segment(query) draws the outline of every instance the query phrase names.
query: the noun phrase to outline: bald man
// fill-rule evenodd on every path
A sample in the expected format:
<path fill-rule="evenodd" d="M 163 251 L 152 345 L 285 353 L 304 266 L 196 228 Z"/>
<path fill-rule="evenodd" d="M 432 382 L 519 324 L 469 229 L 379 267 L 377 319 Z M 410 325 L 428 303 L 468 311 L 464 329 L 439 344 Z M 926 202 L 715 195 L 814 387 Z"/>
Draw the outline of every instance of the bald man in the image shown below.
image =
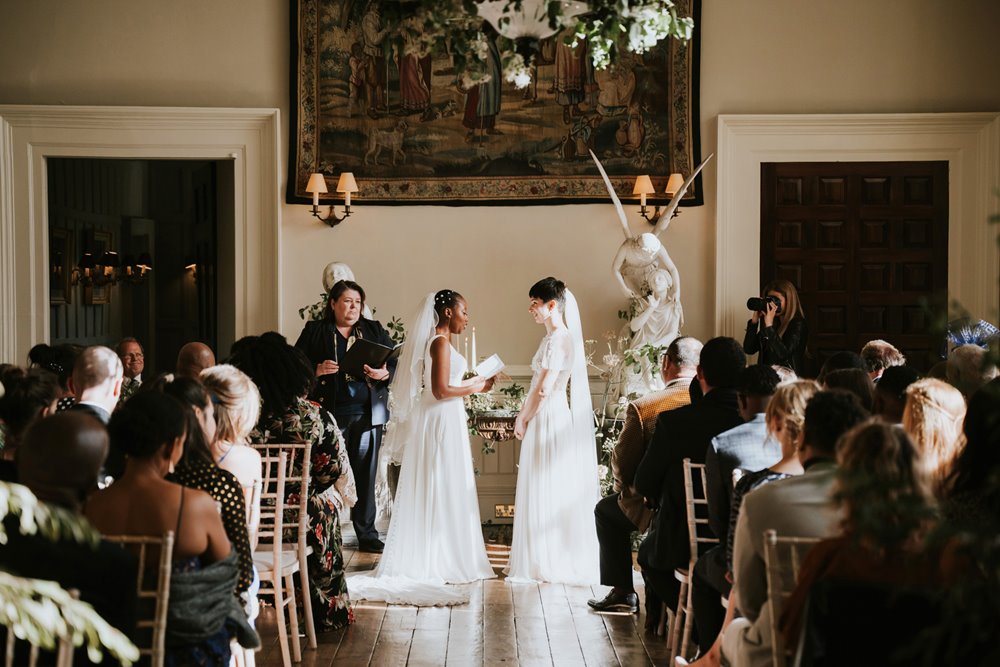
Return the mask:
<path fill-rule="evenodd" d="M 123 381 L 123 365 L 117 354 L 106 346 L 93 346 L 85 349 L 79 356 L 74 365 L 73 373 L 68 382 L 70 388 L 77 398 L 77 403 L 68 410 L 88 413 L 106 425 L 119 400 Z"/>
<path fill-rule="evenodd" d="M 177 376 L 198 379 L 202 370 L 216 365 L 216 358 L 211 348 L 206 344 L 199 342 L 191 342 L 184 345 L 178 353 L 175 372 Z"/>
<path fill-rule="evenodd" d="M 130 636 L 134 631 L 136 616 L 136 589 L 137 563 L 134 554 L 102 540 L 97 546 L 79 543 L 69 535 L 64 535 L 56 542 L 37 535 L 20 535 L 17 518 L 10 516 L 4 521 L 9 543 L 0 546 L 0 568 L 22 577 L 53 580 L 66 589 L 79 589 L 81 599 L 91 604 L 105 620 Z M 19 480 L 45 504 L 65 509 L 77 515 L 80 522 L 87 524 L 81 509 L 88 495 L 96 490 L 101 467 L 108 452 L 109 442 L 106 428 L 95 418 L 82 412 L 65 411 L 56 415 L 38 420 L 24 434 L 18 453 Z"/>

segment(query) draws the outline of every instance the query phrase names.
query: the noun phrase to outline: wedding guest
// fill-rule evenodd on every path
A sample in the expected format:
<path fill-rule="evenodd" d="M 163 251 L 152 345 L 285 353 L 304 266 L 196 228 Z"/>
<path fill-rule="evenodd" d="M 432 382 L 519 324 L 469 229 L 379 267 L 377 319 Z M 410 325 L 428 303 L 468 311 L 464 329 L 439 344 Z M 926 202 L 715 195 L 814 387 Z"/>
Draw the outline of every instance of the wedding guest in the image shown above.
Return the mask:
<path fill-rule="evenodd" d="M 902 422 L 903 413 L 906 401 L 906 389 L 913 383 L 920 379 L 919 373 L 907 366 L 893 366 L 884 370 L 879 381 L 875 386 L 873 412 L 889 423 L 898 424 Z"/>
<path fill-rule="evenodd" d="M 362 317 L 366 293 L 360 285 L 350 280 L 343 280 L 333 284 L 328 296 L 329 307 L 325 319 L 307 322 L 295 346 L 305 354 L 315 368 L 314 374 L 319 380 L 310 396 L 332 413 L 345 441 L 357 487 L 357 502 L 351 510 L 351 516 L 360 551 L 380 553 L 385 548 L 375 527 L 376 509 L 375 486 L 378 464 L 378 455 L 388 414 L 388 389 L 396 364 L 395 359 L 379 368 L 364 367 L 364 377 L 353 377 L 340 370 L 340 361 L 357 338 L 362 338 L 392 348 L 395 344 L 381 323 Z"/>
<path fill-rule="evenodd" d="M 270 332 L 237 341 L 231 363 L 249 376 L 259 389 L 262 398 L 261 413 L 257 428 L 249 435 L 252 443 L 277 443 L 312 442 L 307 508 L 310 528 L 305 543 L 313 550 L 307 560 L 312 608 L 317 629 L 321 631 L 338 629 L 354 621 L 344 574 L 343 550 L 338 509 L 326 492 L 343 473 L 339 451 L 345 445 L 335 421 L 329 412 L 307 398 L 316 379 L 310 363 L 303 353 L 289 345 L 281 333 Z M 289 498 L 297 497 L 298 489 L 291 485 L 286 490 Z"/>
<path fill-rule="evenodd" d="M 58 377 L 61 395 L 57 404 L 56 411 L 59 412 L 66 409 L 75 403 L 76 399 L 69 386 L 69 380 L 72 374 L 76 359 L 84 348 L 78 345 L 66 344 L 51 346 L 44 344 L 40 344 L 33 347 L 29 352 L 30 367 L 40 367 L 54 373 Z"/>
<path fill-rule="evenodd" d="M 970 397 L 963 425 L 963 432 L 966 442 L 954 465 L 950 482 L 948 497 L 944 507 L 948 518 L 963 527 L 973 527 L 994 535 L 1000 527 L 1000 421 L 1000 379 L 994 379 Z"/>
<path fill-rule="evenodd" d="M 997 376 L 998 368 L 989 358 L 989 351 L 975 344 L 967 344 L 955 348 L 948 356 L 947 375 L 948 382 L 957 388 L 965 397 L 971 397 L 978 389 Z"/>
<path fill-rule="evenodd" d="M 883 373 L 887 368 L 906 365 L 906 357 L 896 347 L 884 340 L 876 339 L 865 344 L 861 351 L 861 356 L 865 363 L 867 371 L 873 383 L 878 383 Z"/>
<path fill-rule="evenodd" d="M 697 370 L 697 380 L 704 396 L 695 403 L 659 414 L 651 441 L 636 471 L 635 487 L 658 510 L 653 521 L 653 529 L 640 546 L 638 556 L 646 586 L 647 612 L 651 623 L 656 622 L 662 602 L 675 607 L 679 591 L 679 583 L 674 576 L 674 568 L 687 566 L 690 559 L 683 477 L 683 459 L 688 458 L 695 463 L 704 463 L 707 450 L 713 437 L 744 422 L 739 415 L 736 386 L 747 360 L 740 344 L 732 338 L 718 337 L 707 342 L 702 349 Z"/>
<path fill-rule="evenodd" d="M 740 375 L 737 394 L 740 416 L 745 422 L 714 437 L 707 450 L 705 464 L 707 509 L 710 528 L 721 542 L 699 557 L 691 577 L 692 595 L 695 623 L 701 645 L 707 650 L 722 628 L 725 612 L 718 603 L 720 596 L 729 596 L 731 584 L 726 577 L 728 569 L 724 539 L 728 532 L 735 473 L 763 469 L 781 459 L 781 444 L 770 436 L 764 414 L 779 383 L 778 374 L 769 366 L 754 365 L 744 369 Z"/>
<path fill-rule="evenodd" d="M 16 366 L 8 366 L 0 375 L 0 379 L 6 391 L 0 400 L 0 441 L 4 445 L 0 451 L 0 481 L 18 482 L 17 466 L 15 459 L 24 433 L 32 423 L 55 412 L 59 391 L 57 376 L 43 369 L 33 369 L 26 371 Z"/>
<path fill-rule="evenodd" d="M 121 340 L 116 347 L 116 352 L 123 365 L 123 377 L 120 401 L 128 400 L 139 388 L 143 381 L 142 374 L 144 370 L 144 349 L 137 339 L 133 337 L 126 337 Z"/>
<path fill-rule="evenodd" d="M 138 393 L 115 413 L 108 427 L 113 448 L 120 448 L 127 453 L 124 473 L 111 485 L 91 496 L 86 507 L 86 517 L 105 535 L 161 536 L 171 530 L 175 535 L 167 626 L 168 664 L 229 664 L 230 640 L 240 626 L 241 645 L 253 647 L 254 632 L 247 628 L 244 613 L 233 594 L 239 574 L 236 557 L 228 539 L 215 500 L 206 493 L 168 481 L 165 476 L 180 463 L 190 422 L 183 406 L 172 396 L 151 391 Z M 193 588 L 193 576 L 212 586 L 210 591 Z"/>
<path fill-rule="evenodd" d="M 766 311 L 754 311 L 747 324 L 743 347 L 746 354 L 759 353 L 757 363 L 761 365 L 781 364 L 800 374 L 805 370 L 804 361 L 807 344 L 808 329 L 797 290 L 791 282 L 783 279 L 777 279 L 766 284 L 762 290 L 762 298 L 769 299 L 765 303 Z"/>
<path fill-rule="evenodd" d="M 841 436 L 868 417 L 856 396 L 840 389 L 816 392 L 807 405 L 798 456 L 804 470 L 802 475 L 769 483 L 744 496 L 735 532 L 733 562 L 734 589 L 743 618 L 734 619 L 724 632 L 722 642 L 723 659 L 732 664 L 759 666 L 771 665 L 771 608 L 768 600 L 763 538 L 764 531 L 772 529 L 783 535 L 822 537 L 835 535 L 840 517 L 829 499 L 836 472 L 835 449 Z"/>
<path fill-rule="evenodd" d="M 947 494 L 947 483 L 953 472 L 956 461 L 965 445 L 962 429 L 966 413 L 965 399 L 957 389 L 942 381 L 928 378 L 916 381 L 906 389 L 907 398 L 902 419 L 902 427 L 910 437 L 919 457 L 922 474 L 926 476 L 935 495 L 940 498 Z"/>
<path fill-rule="evenodd" d="M 177 376 L 198 379 L 202 371 L 216 365 L 216 358 L 211 348 L 206 344 L 199 342 L 190 342 L 181 347 L 177 358 L 175 371 Z"/>
<path fill-rule="evenodd" d="M 134 633 L 136 618 L 136 579 L 137 559 L 130 553 L 103 540 L 93 545 L 63 532 L 54 540 L 46 537 L 22 534 L 13 515 L 4 520 L 7 540 L 0 548 L 0 568 L 17 576 L 55 581 L 65 589 L 78 589 L 82 600 L 92 605 L 103 619 L 130 637 Z M 19 456 L 19 481 L 35 495 L 42 505 L 63 509 L 77 516 L 79 521 L 87 523 L 82 514 L 86 498 L 97 489 L 100 470 L 108 451 L 108 432 L 100 423 L 88 415 L 70 411 L 39 420 L 26 430 Z"/>
<path fill-rule="evenodd" d="M 833 353 L 829 356 L 822 366 L 819 374 L 816 379 L 822 385 L 826 376 L 833 371 L 852 368 L 866 371 L 867 367 L 864 361 L 859 354 L 849 351 L 841 351 Z"/>
<path fill-rule="evenodd" d="M 793 382 L 799 379 L 797 374 L 791 369 L 787 367 L 775 364 L 770 367 L 779 375 L 779 383 L 782 384 Z"/>
<path fill-rule="evenodd" d="M 92 346 L 83 350 L 77 359 L 69 383 L 71 389 L 77 398 L 77 403 L 68 410 L 80 411 L 91 415 L 106 425 L 120 398 L 123 379 L 123 366 L 119 357 L 109 348 L 102 346 Z M 111 460 L 107 462 L 110 470 Z M 116 466 L 116 472 L 120 472 Z"/>
<path fill-rule="evenodd" d="M 843 389 L 857 396 L 863 408 L 870 413 L 873 409 L 875 387 L 870 376 L 866 371 L 855 368 L 847 368 L 828 372 L 821 383 L 825 389 Z"/>
<path fill-rule="evenodd" d="M 680 336 L 671 343 L 662 358 L 661 373 L 665 387 L 661 390 L 652 392 L 630 403 L 626 409 L 624 424 L 611 455 L 611 467 L 614 480 L 613 493 L 599 501 L 594 509 L 600 552 L 601 585 L 613 587 L 603 599 L 590 599 L 587 604 L 596 611 L 638 611 L 638 597 L 632 585 L 632 552 L 631 535 L 635 530 L 645 534 L 653 514 L 633 484 L 637 468 L 652 437 L 657 418 L 663 412 L 690 404 L 689 386 L 695 377 L 702 343 L 693 337 Z"/>

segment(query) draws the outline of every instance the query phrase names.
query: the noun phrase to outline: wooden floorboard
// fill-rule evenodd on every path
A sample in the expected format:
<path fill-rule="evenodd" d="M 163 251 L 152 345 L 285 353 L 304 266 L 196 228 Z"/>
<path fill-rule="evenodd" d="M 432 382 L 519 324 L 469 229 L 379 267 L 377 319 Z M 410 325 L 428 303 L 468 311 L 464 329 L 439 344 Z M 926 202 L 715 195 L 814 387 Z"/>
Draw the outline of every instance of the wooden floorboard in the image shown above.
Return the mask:
<path fill-rule="evenodd" d="M 554 584 L 510 584 L 499 578 L 469 584 L 470 603 L 451 607 L 415 607 L 363 601 L 354 605 L 355 623 L 348 628 L 320 635 L 317 650 L 306 649 L 304 636 L 301 667 L 362 666 L 528 667 L 537 665 L 598 667 L 668 665 L 667 640 L 644 634 L 645 610 L 638 615 L 600 615 L 589 610 L 587 599 L 606 595 L 607 587 L 583 587 Z M 273 607 L 264 607 L 257 623 L 263 645 L 255 658 L 258 667 L 281 667 Z M 345 548 L 345 570 L 356 574 L 371 570 L 377 565 L 379 556 Z M 636 578 L 636 587 L 642 598 L 641 579 Z"/>

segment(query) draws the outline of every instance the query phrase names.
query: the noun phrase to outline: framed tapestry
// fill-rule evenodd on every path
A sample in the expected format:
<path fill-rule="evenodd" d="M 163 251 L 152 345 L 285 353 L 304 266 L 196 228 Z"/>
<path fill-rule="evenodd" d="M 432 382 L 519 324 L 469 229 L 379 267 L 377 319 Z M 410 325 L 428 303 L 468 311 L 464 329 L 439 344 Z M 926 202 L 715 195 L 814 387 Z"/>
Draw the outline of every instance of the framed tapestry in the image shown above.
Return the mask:
<path fill-rule="evenodd" d="M 357 203 L 474 205 L 608 202 L 609 197 L 588 150 L 593 150 L 607 170 L 619 196 L 630 199 L 635 176 L 649 173 L 658 192 L 663 193 L 670 173 L 690 174 L 700 161 L 698 90 L 700 0 L 674 0 L 678 14 L 695 18 L 694 36 L 689 43 L 667 38 L 646 54 L 623 53 L 618 63 L 601 72 L 592 67 L 585 43 L 571 49 L 560 34 L 540 42 L 529 86 L 521 91 L 501 77 L 494 47 L 485 58 L 497 75 L 485 83 L 463 84 L 448 54 L 407 55 L 402 38 L 381 28 L 379 8 L 389 0 L 291 0 L 291 104 L 288 203 L 311 203 L 305 189 L 311 172 L 324 173 L 332 197 L 340 172 L 354 172 L 359 188 Z M 683 203 L 701 205 L 703 198 L 700 175 Z M 488 41 L 500 38 L 486 24 Z M 652 203 L 666 203 L 665 195 L 651 197 Z"/>
<path fill-rule="evenodd" d="M 70 230 L 63 228 L 49 228 L 49 257 L 50 273 L 49 278 L 50 286 L 49 299 L 50 305 L 63 305 L 72 303 L 71 278 L 72 268 L 75 264 L 73 234 Z"/>

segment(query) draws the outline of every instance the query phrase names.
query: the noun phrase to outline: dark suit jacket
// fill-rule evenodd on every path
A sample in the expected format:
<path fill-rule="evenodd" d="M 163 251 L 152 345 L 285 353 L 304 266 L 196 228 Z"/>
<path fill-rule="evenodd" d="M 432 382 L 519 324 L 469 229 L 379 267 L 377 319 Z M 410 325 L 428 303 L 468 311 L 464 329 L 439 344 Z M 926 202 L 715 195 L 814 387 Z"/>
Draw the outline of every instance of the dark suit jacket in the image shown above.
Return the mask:
<path fill-rule="evenodd" d="M 707 450 L 713 437 L 742 423 L 738 410 L 735 389 L 718 388 L 711 391 L 696 403 L 662 413 L 658 418 L 652 439 L 640 464 L 635 479 L 635 486 L 642 495 L 650 499 L 659 499 L 659 508 L 652 521 L 653 531 L 647 539 L 654 541 L 643 549 L 647 565 L 664 570 L 687 566 L 691 557 L 687 529 L 683 474 L 683 459 L 690 458 L 693 463 L 704 463 Z"/>
<path fill-rule="evenodd" d="M 328 317 L 322 320 L 307 322 L 295 345 L 298 349 L 302 350 L 314 366 L 327 359 L 332 360 L 336 358 L 335 341 L 335 331 L 333 319 Z M 389 415 L 388 406 L 389 385 L 393 377 L 396 365 L 396 359 L 386 364 L 390 374 L 386 381 L 376 382 L 369 381 L 371 421 L 372 426 L 383 425 L 388 422 Z M 335 414 L 340 382 L 334 381 L 331 376 L 325 376 L 332 379 L 320 378 L 310 398 L 319 403 L 326 409 Z M 365 339 L 391 347 L 395 346 L 394 342 L 382 325 L 377 321 L 360 318 L 354 328 Z"/>
<path fill-rule="evenodd" d="M 113 447 L 109 449 L 107 458 L 103 465 L 102 476 L 108 475 L 116 479 L 120 477 L 124 472 L 126 457 L 124 452 Z M 65 410 L 68 411 L 77 411 L 92 416 L 106 426 L 110 420 L 110 414 L 96 406 L 89 404 L 76 403 Z"/>
<path fill-rule="evenodd" d="M 72 411 L 78 411 L 92 416 L 106 426 L 110 419 L 110 414 L 97 406 L 89 404 L 84 404 L 79 402 L 66 409 Z"/>

